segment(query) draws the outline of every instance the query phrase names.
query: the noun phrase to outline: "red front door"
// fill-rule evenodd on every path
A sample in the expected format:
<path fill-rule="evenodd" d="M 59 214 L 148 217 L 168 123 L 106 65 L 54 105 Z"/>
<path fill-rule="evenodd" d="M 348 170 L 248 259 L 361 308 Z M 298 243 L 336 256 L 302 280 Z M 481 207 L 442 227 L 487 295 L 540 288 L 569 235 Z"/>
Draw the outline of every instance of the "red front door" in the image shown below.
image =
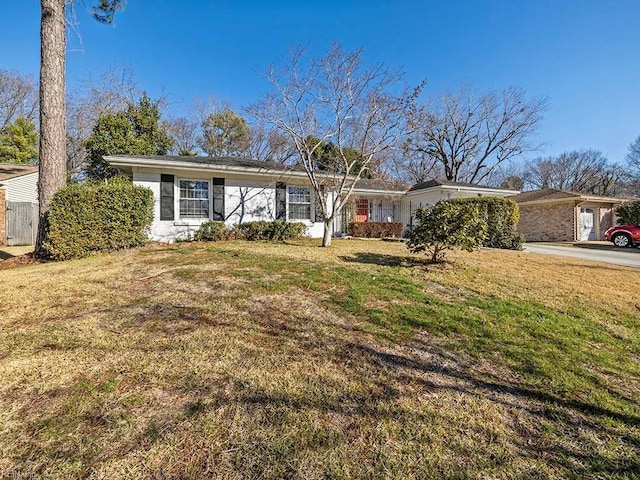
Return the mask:
<path fill-rule="evenodd" d="M 367 222 L 369 218 L 369 201 L 366 199 L 356 199 L 356 215 L 355 222 Z"/>

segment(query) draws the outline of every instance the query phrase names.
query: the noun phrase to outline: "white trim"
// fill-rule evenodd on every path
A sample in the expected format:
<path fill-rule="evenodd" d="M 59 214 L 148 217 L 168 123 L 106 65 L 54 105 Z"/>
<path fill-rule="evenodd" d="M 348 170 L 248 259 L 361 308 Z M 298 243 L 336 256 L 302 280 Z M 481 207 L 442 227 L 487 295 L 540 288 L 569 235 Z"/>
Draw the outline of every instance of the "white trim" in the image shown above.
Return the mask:
<path fill-rule="evenodd" d="M 212 208 L 212 181 L 209 179 L 183 178 L 176 177 L 176 180 L 174 184 L 174 189 L 177 189 L 177 205 L 178 219 L 173 221 L 188 222 L 192 221 L 197 222 L 201 222 L 204 220 L 208 220 L 211 218 Z M 181 213 L 180 202 L 182 200 L 180 184 L 181 181 L 194 182 L 206 182 L 208 186 L 208 217 L 183 217 Z M 185 200 L 189 200 L 187 197 Z M 175 199 L 174 204 L 175 206 Z"/>
<path fill-rule="evenodd" d="M 461 186 L 439 185 L 407 191 L 406 196 L 417 195 L 421 193 L 437 190 L 455 192 L 465 191 L 466 192 L 471 191 L 480 193 L 484 195 L 491 196 L 491 194 L 507 197 L 516 195 L 522 192 L 516 190 L 504 189 L 500 189 L 478 186 Z"/>

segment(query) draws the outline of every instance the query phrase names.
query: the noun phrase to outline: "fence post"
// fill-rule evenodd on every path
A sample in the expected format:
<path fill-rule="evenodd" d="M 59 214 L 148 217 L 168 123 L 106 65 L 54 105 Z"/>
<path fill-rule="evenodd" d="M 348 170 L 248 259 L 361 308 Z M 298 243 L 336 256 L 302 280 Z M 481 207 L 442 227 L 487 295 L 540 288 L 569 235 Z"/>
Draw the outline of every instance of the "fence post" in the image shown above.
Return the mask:
<path fill-rule="evenodd" d="M 7 240 L 6 235 L 6 214 L 7 216 L 6 209 L 7 207 L 6 202 L 6 190 L 2 187 L 0 187 L 0 245 L 6 245 Z"/>

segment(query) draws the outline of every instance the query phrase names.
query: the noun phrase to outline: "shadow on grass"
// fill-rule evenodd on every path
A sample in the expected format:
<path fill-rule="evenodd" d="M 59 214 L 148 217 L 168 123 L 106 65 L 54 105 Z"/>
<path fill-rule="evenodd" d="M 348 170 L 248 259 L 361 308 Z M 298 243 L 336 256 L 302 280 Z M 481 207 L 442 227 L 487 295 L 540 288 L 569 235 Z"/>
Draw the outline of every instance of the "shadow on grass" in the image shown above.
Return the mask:
<path fill-rule="evenodd" d="M 14 255 L 0 249 L 0 260 L 4 260 L 15 257 L 14 256 Z"/>
<path fill-rule="evenodd" d="M 383 254 L 364 252 L 359 252 L 351 256 L 338 256 L 341 260 L 347 263 L 355 263 L 370 264 L 384 266 L 407 267 L 424 266 L 441 265 L 443 264 L 431 264 L 426 258 L 424 259 L 408 256 L 387 255 Z"/>

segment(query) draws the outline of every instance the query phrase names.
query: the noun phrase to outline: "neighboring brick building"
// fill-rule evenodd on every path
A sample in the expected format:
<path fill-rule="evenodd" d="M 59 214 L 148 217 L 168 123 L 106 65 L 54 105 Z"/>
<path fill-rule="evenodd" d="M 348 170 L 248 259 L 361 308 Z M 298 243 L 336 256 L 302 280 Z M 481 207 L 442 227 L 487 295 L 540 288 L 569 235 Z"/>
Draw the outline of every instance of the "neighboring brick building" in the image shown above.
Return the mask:
<path fill-rule="evenodd" d="M 615 216 L 614 208 L 627 200 L 609 197 L 602 197 L 548 188 L 534 191 L 520 193 L 512 198 L 519 204 L 520 212 L 520 218 L 518 230 L 525 235 L 527 241 L 551 241 L 556 242 L 598 240 L 603 240 L 605 231 L 613 225 Z"/>

